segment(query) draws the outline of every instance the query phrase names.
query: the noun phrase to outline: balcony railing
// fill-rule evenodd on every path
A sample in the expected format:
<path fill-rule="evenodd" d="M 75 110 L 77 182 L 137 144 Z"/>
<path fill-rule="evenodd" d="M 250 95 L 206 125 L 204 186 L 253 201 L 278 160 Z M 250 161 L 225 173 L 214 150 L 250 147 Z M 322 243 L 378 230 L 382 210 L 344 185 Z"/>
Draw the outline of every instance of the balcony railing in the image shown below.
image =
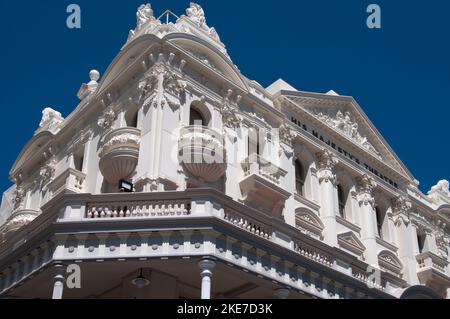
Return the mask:
<path fill-rule="evenodd" d="M 186 200 L 177 201 L 175 200 L 169 201 L 147 200 L 149 201 L 131 202 L 124 201 L 112 202 L 99 202 L 93 201 L 88 203 L 86 218 L 97 219 L 135 218 L 170 217 L 176 217 L 190 215 L 191 213 L 191 202 Z"/>
<path fill-rule="evenodd" d="M 83 191 L 85 179 L 86 179 L 86 174 L 75 169 L 69 168 L 56 178 L 49 184 L 49 188 L 52 192 L 52 196 L 55 196 L 62 191 L 67 190 L 79 193 Z"/>
<path fill-rule="evenodd" d="M 286 200 L 292 195 L 280 186 L 281 177 L 285 176 L 287 172 L 273 164 L 256 154 L 252 154 L 242 162 L 242 166 L 244 173 L 244 177 L 240 182 L 240 186 L 243 197 L 243 201 L 252 206 L 257 207 L 275 216 L 280 217 Z"/>
<path fill-rule="evenodd" d="M 280 178 L 285 176 L 287 173 L 286 171 L 268 161 L 257 154 L 252 154 L 246 159 L 242 162 L 242 167 L 244 171 L 244 176 L 246 177 L 252 174 L 257 174 L 278 185 L 280 182 Z"/>

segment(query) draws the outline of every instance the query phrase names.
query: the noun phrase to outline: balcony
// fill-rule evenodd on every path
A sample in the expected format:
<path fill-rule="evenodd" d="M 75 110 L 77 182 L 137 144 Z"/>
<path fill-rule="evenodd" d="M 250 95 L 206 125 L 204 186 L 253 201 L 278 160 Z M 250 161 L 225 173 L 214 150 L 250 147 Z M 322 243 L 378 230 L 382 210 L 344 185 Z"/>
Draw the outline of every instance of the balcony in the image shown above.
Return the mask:
<path fill-rule="evenodd" d="M 227 168 L 224 144 L 221 134 L 209 128 L 200 126 L 189 126 L 181 129 L 180 133 L 179 148 L 179 159 L 186 171 L 203 181 L 212 183 L 217 181 L 224 176 Z"/>
<path fill-rule="evenodd" d="M 365 270 L 367 265 L 355 257 L 342 253 L 320 241 L 303 234 L 280 219 L 236 202 L 222 193 L 211 189 L 193 189 L 182 192 L 172 192 L 101 194 L 97 195 L 62 192 L 42 207 L 42 213 L 27 226 L 17 230 L 0 245 L 0 260 L 6 260 L 22 248 L 24 243 L 38 243 L 46 233 L 50 239 L 54 230 L 85 235 L 61 237 L 66 239 L 58 242 L 58 248 L 45 243 L 42 250 L 35 251 L 34 257 L 22 259 L 22 263 L 31 262 L 33 267 L 19 265 L 17 269 L 24 269 L 23 273 L 7 272 L 0 286 L 0 292 L 22 282 L 50 264 L 51 258 L 69 263 L 79 260 L 86 264 L 100 260 L 106 263 L 121 260 L 125 264 L 129 261 L 134 264 L 137 260 L 147 263 L 149 259 L 161 260 L 194 260 L 200 256 L 209 256 L 222 260 L 236 269 L 243 269 L 251 273 L 257 273 L 259 277 L 282 283 L 286 286 L 299 288 L 297 282 L 302 282 L 302 291 L 323 299 L 326 288 L 316 284 L 323 282 L 323 278 L 333 278 L 337 271 L 356 289 L 364 288 L 370 277 Z M 376 297 L 389 298 L 380 285 L 370 292 Z M 289 268 L 280 256 L 289 256 Z M 309 270 L 311 275 L 296 275 Z M 301 265 L 294 273 L 292 265 Z M 13 262 L 19 259 L 15 254 Z M 339 292 L 330 290 L 327 294 Z"/>
<path fill-rule="evenodd" d="M 99 155 L 100 157 L 99 168 L 105 178 L 110 184 L 115 185 L 122 179 L 128 178 L 133 174 L 138 162 L 140 138 L 140 130 L 135 128 L 126 127 L 113 130 L 107 134 L 103 139 L 101 150 Z"/>
<path fill-rule="evenodd" d="M 252 154 L 242 162 L 242 166 L 244 173 L 244 177 L 240 184 L 241 189 L 243 196 L 243 200 L 245 203 L 267 212 L 280 218 L 285 201 L 290 197 L 290 193 L 280 187 L 280 179 L 285 176 L 287 172 L 266 160 L 256 154 Z"/>
<path fill-rule="evenodd" d="M 444 295 L 444 291 L 450 286 L 450 280 L 448 267 L 449 263 L 447 260 L 430 252 L 426 252 L 415 256 L 418 264 L 418 271 L 417 271 L 420 283 L 429 287 Z"/>

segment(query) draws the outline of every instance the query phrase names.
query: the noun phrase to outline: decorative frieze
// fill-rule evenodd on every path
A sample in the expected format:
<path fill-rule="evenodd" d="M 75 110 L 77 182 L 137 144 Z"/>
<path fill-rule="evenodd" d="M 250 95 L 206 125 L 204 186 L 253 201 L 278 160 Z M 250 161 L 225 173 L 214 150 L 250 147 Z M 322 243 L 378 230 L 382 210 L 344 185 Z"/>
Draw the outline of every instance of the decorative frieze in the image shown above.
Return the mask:
<path fill-rule="evenodd" d="M 331 127 L 338 130 L 346 136 L 353 140 L 378 157 L 381 158 L 381 155 L 372 144 L 368 141 L 367 137 L 363 136 L 360 132 L 358 123 L 357 123 L 351 119 L 350 112 L 345 112 L 345 115 L 339 110 L 334 117 L 327 114 L 321 112 L 317 112 L 316 115 L 319 119 Z"/>

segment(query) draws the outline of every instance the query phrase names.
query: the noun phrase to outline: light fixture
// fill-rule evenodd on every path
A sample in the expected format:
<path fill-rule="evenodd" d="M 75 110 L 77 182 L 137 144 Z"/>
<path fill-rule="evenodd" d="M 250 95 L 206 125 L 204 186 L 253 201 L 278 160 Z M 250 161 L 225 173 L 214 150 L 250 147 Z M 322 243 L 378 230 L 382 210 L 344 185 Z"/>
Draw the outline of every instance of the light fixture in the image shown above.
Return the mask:
<path fill-rule="evenodd" d="M 140 271 L 140 275 L 132 280 L 132 284 L 136 286 L 138 288 L 143 288 L 149 285 L 150 283 L 150 281 L 146 278 L 143 275 L 143 270 L 141 267 Z"/>
<path fill-rule="evenodd" d="M 119 189 L 121 192 L 130 193 L 134 191 L 134 185 L 131 183 L 127 181 L 123 180 L 122 179 L 119 183 Z"/>

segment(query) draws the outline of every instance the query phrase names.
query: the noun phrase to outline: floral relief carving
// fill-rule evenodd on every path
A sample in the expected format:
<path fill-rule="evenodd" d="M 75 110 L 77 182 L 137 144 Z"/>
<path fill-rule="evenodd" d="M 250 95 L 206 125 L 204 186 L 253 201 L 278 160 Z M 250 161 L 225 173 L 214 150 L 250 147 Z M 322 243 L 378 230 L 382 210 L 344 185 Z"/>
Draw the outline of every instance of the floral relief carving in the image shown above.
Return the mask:
<path fill-rule="evenodd" d="M 280 141 L 288 145 L 292 145 L 295 136 L 294 132 L 290 126 L 285 123 L 284 123 L 280 126 L 279 131 L 279 133 Z"/>
<path fill-rule="evenodd" d="M 42 187 L 46 185 L 51 182 L 54 176 L 55 172 L 56 165 L 56 161 L 53 157 L 49 162 L 42 167 L 39 174 L 40 178 L 41 185 Z"/>
<path fill-rule="evenodd" d="M 23 188 L 19 186 L 18 186 L 14 192 L 13 195 L 13 206 L 15 211 L 23 208 L 23 205 L 25 197 L 25 192 Z"/>
<path fill-rule="evenodd" d="M 447 226 L 445 222 L 441 220 L 437 220 L 435 223 L 434 228 L 434 233 L 438 250 L 438 255 L 443 258 L 447 260 L 449 252 L 448 250 L 450 246 L 450 236 L 446 234 L 448 233 L 446 231 Z"/>
<path fill-rule="evenodd" d="M 104 129 L 105 130 L 110 129 L 113 125 L 116 118 L 116 114 L 112 108 L 108 108 L 108 109 L 104 111 L 102 115 L 98 121 L 98 126 Z"/>
<path fill-rule="evenodd" d="M 241 120 L 238 116 L 239 109 L 237 104 L 240 100 L 240 97 L 238 97 L 236 102 L 232 101 L 231 98 L 232 91 L 230 89 L 227 94 L 224 98 L 221 111 L 223 124 L 226 127 L 232 128 L 236 128 L 240 126 L 241 122 Z"/>
<path fill-rule="evenodd" d="M 156 107 L 160 106 L 164 109 L 165 105 L 177 110 L 180 106 L 181 95 L 185 92 L 186 83 L 178 79 L 169 67 L 165 60 L 164 55 L 160 53 L 158 60 L 155 64 L 147 73 L 146 77 L 139 82 L 138 89 L 140 92 L 140 102 L 145 107 Z M 169 97 L 170 93 L 174 98 Z"/>
<path fill-rule="evenodd" d="M 112 149 L 117 147 L 117 145 L 139 145 L 140 142 L 140 138 L 136 135 L 130 134 L 122 134 L 113 137 L 106 143 L 103 146 L 100 156 L 101 157 Z"/>
<path fill-rule="evenodd" d="M 1 235 L 0 237 L 5 237 L 10 233 L 28 224 L 34 220 L 37 217 L 38 213 L 33 211 L 20 211 L 18 212 L 13 214 L 8 220 L 4 227 L 2 227 Z"/>

